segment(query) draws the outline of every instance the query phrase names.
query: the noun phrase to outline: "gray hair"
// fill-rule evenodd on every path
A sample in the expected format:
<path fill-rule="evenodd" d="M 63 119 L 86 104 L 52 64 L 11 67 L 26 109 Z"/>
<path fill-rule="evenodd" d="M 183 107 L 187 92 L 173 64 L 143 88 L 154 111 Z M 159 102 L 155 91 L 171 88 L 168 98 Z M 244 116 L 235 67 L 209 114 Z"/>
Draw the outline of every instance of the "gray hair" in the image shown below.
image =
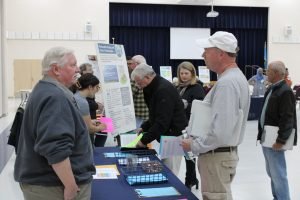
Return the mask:
<path fill-rule="evenodd" d="M 284 78 L 286 72 L 286 68 L 284 63 L 281 61 L 274 61 L 270 63 L 269 62 L 269 67 L 272 67 L 272 70 L 278 72 L 281 76 L 281 78 Z"/>
<path fill-rule="evenodd" d="M 138 65 L 142 63 L 147 63 L 145 57 L 141 55 L 137 55 L 133 56 L 131 60 L 132 60 L 138 64 Z"/>
<path fill-rule="evenodd" d="M 89 63 L 84 63 L 79 66 L 81 76 L 82 75 L 84 70 L 85 72 L 87 69 L 87 67 L 91 67 L 93 66 Z"/>
<path fill-rule="evenodd" d="M 64 48 L 65 47 L 53 47 L 46 52 L 42 61 L 42 75 L 46 75 L 51 68 L 51 65 L 56 64 L 61 67 L 63 67 L 66 63 L 66 56 L 69 55 L 73 55 L 74 53 L 72 50 Z"/>
<path fill-rule="evenodd" d="M 131 79 L 134 80 L 135 80 L 135 77 L 139 77 L 141 79 L 148 75 L 151 76 L 155 76 L 156 74 L 152 68 L 152 67 L 146 64 L 147 63 L 141 63 L 143 64 L 139 64 L 132 72 L 131 75 Z"/>

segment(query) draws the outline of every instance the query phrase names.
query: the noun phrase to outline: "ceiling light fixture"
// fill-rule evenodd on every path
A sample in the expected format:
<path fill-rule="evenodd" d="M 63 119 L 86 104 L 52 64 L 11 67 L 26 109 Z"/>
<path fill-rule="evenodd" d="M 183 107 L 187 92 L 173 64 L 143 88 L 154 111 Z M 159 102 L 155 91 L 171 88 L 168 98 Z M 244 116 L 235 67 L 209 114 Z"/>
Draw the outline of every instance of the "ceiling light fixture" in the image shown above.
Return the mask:
<path fill-rule="evenodd" d="M 214 11 L 213 6 L 213 0 L 211 2 L 211 11 L 206 14 L 206 17 L 216 17 L 220 14 L 218 13 L 220 12 Z"/>

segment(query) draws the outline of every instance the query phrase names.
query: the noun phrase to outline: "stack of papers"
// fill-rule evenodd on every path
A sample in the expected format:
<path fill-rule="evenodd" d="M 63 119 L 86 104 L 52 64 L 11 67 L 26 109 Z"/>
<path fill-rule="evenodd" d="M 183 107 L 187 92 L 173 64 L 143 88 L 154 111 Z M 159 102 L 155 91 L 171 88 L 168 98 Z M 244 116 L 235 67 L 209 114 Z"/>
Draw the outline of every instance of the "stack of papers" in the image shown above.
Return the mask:
<path fill-rule="evenodd" d="M 139 189 L 135 189 L 135 191 L 138 195 L 140 198 L 151 197 L 155 197 L 172 196 L 177 196 L 182 195 L 173 187 L 162 187 L 160 188 L 151 188 Z"/>
<path fill-rule="evenodd" d="M 96 166 L 96 173 L 97 174 L 93 175 L 93 179 L 117 179 L 117 175 L 121 175 L 120 174 L 118 170 L 116 165 L 100 165 Z"/>

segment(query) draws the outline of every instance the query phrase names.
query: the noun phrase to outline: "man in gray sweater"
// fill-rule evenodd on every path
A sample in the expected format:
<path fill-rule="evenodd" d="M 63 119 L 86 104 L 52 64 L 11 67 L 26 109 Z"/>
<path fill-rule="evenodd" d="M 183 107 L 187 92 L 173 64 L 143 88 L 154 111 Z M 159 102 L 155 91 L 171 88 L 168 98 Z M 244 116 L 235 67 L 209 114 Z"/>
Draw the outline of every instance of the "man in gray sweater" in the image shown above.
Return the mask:
<path fill-rule="evenodd" d="M 68 89 L 76 80 L 76 75 L 79 71 L 76 59 L 72 51 L 61 47 L 56 47 L 47 51 L 42 62 L 42 74 L 45 76 L 37 83 L 30 96 L 25 111 L 21 129 L 14 173 L 15 180 L 19 182 L 25 199 L 36 200 L 40 199 L 47 200 L 62 199 L 69 200 L 74 199 L 89 200 L 91 195 L 91 186 L 92 176 L 95 172 L 95 168 L 93 163 L 92 150 L 87 129 L 74 100 L 72 94 Z"/>

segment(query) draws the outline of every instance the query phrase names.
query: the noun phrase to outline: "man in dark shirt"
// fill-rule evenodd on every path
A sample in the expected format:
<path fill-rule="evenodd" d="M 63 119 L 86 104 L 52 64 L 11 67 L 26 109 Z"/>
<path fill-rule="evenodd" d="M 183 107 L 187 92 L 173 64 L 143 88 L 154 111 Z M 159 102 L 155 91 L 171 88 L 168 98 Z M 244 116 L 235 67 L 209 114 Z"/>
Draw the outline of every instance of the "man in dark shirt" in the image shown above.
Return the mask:
<path fill-rule="evenodd" d="M 265 94 L 263 107 L 260 119 L 258 122 L 259 131 L 257 139 L 263 143 L 267 135 L 270 134 L 270 128 L 277 132 L 277 137 L 272 146 L 267 146 L 263 145 L 262 148 L 266 164 L 266 171 L 271 180 L 271 186 L 273 198 L 277 200 L 290 200 L 288 180 L 284 146 L 290 138 L 295 146 L 297 142 L 297 128 L 296 107 L 295 98 L 292 90 L 286 83 L 284 79 L 285 73 L 285 66 L 283 62 L 279 61 L 275 61 L 270 63 L 267 70 L 267 74 L 268 80 L 271 84 Z"/>
<path fill-rule="evenodd" d="M 89 139 L 88 131 L 75 102 L 73 95 L 68 88 L 76 82 L 76 74 L 79 70 L 73 51 L 60 47 L 56 47 L 47 51 L 42 62 L 42 72 L 44 76 L 37 84 L 34 88 L 27 103 L 21 128 L 14 173 L 15 180 L 19 182 L 25 199 L 28 200 L 48 200 L 59 199 L 70 200 L 74 199 L 79 200 L 90 200 L 92 175 L 95 171 L 93 160 L 92 150 Z"/>
<path fill-rule="evenodd" d="M 162 135 L 167 136 L 178 136 L 182 134 L 181 131 L 184 130 L 187 125 L 187 120 L 185 114 L 184 107 L 181 98 L 178 93 L 176 89 L 170 82 L 156 74 L 150 66 L 144 63 L 142 63 L 136 67 L 133 71 L 131 75 L 131 79 L 135 81 L 136 85 L 143 90 L 145 102 L 149 109 L 149 119 L 142 124 L 141 127 L 144 134 L 137 146 L 139 147 L 143 147 L 155 140 L 159 142 Z M 169 159 L 163 159 L 163 162 L 177 175 L 182 157 L 174 157 Z"/>

